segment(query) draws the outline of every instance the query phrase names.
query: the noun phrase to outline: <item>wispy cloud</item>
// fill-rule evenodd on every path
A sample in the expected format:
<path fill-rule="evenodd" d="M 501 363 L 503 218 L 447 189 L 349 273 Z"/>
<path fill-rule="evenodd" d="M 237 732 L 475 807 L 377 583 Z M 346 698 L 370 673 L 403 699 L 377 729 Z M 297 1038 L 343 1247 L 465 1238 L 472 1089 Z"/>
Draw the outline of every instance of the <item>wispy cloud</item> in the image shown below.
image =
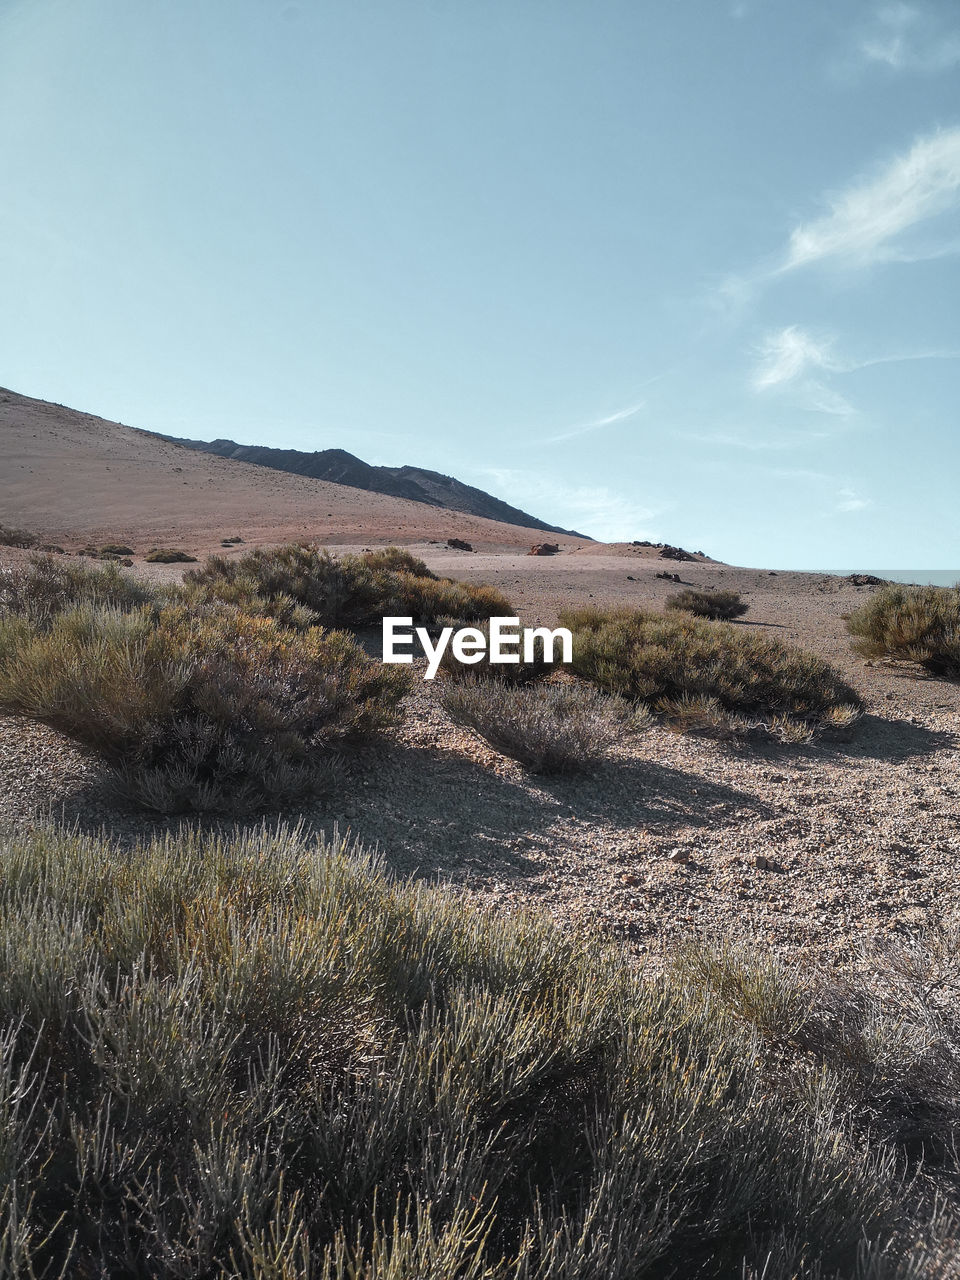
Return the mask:
<path fill-rule="evenodd" d="M 616 412 L 569 429 L 554 435 L 543 438 L 541 443 L 556 443 L 576 438 L 619 423 L 627 420 L 639 413 L 646 407 L 646 403 L 642 401 Z"/>
<path fill-rule="evenodd" d="M 928 9 L 904 3 L 883 5 L 878 9 L 870 26 L 860 38 L 857 51 L 861 62 L 885 67 L 895 72 L 938 73 L 960 65 L 960 29 L 948 29 Z"/>
<path fill-rule="evenodd" d="M 775 275 L 831 258 L 862 266 L 904 255 L 890 242 L 920 223 L 948 211 L 960 205 L 960 127 L 952 127 L 918 140 L 909 151 L 887 162 L 879 171 L 830 199 L 830 213 L 796 228 L 791 235 L 785 261 Z M 943 253 L 942 244 L 931 248 L 915 250 L 912 259 Z"/>
<path fill-rule="evenodd" d="M 801 409 L 848 419 L 857 412 L 855 406 L 845 397 L 814 375 L 819 371 L 837 371 L 844 369 L 834 354 L 830 340 L 816 338 L 796 326 L 789 326 L 767 337 L 760 349 L 760 362 L 753 378 L 753 389 L 759 393 L 774 391 L 787 391 Z"/>
<path fill-rule="evenodd" d="M 473 473 L 475 478 L 491 491 L 526 510 L 534 509 L 554 524 L 578 529 L 591 536 L 606 541 L 630 540 L 652 536 L 653 530 L 649 522 L 667 508 L 641 504 L 604 486 L 587 486 L 567 485 L 532 471 L 503 468 L 482 468 Z"/>
<path fill-rule="evenodd" d="M 812 369 L 831 369 L 836 367 L 829 343 L 815 338 L 796 326 L 790 326 L 766 337 L 760 349 L 760 364 L 754 376 L 753 384 L 755 389 L 762 390 L 792 381 Z"/>
<path fill-rule="evenodd" d="M 870 500 L 862 497 L 852 488 L 846 487 L 840 489 L 837 495 L 836 511 L 843 513 L 850 513 L 863 510 L 872 505 Z"/>

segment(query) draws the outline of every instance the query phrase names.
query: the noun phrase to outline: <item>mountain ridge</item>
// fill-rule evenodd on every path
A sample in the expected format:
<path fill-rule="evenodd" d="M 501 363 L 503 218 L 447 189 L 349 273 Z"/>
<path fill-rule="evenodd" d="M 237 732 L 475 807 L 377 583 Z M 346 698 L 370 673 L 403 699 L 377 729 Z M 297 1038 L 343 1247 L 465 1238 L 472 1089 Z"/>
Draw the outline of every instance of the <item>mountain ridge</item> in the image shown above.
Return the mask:
<path fill-rule="evenodd" d="M 550 524 L 480 489 L 430 469 L 408 465 L 389 467 L 370 464 L 343 449 L 335 448 L 311 452 L 243 444 L 224 438 L 208 442 L 150 432 L 164 440 L 198 451 L 241 462 L 391 496 L 535 530 L 592 541 L 588 535 Z"/>

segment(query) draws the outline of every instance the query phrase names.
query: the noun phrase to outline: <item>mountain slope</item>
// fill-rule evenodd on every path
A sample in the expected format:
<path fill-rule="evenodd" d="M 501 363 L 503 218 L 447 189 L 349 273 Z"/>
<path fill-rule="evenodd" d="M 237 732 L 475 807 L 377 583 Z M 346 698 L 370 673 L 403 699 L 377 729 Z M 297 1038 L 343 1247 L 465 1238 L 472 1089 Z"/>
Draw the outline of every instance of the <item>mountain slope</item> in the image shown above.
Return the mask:
<path fill-rule="evenodd" d="M 341 448 L 312 452 L 239 444 L 226 438 L 207 442 L 169 436 L 163 438 L 192 449 L 235 460 L 427 504 L 540 531 L 586 539 L 586 535 L 551 525 L 483 491 L 451 477 L 427 469 L 411 466 L 390 467 L 370 465 Z"/>
<path fill-rule="evenodd" d="M 390 543 L 445 542 L 452 537 L 468 541 L 479 549 L 526 551 L 537 538 L 528 526 L 500 522 L 426 503 L 237 461 L 184 447 L 159 435 L 0 388 L 0 524 L 27 530 L 45 541 L 78 548 L 90 543 L 123 542 L 140 551 L 155 545 L 183 548 L 196 555 L 219 549 L 222 537 L 240 535 L 250 544 L 303 539 L 340 546 Z M 570 550 L 576 541 L 556 535 L 551 540 Z"/>

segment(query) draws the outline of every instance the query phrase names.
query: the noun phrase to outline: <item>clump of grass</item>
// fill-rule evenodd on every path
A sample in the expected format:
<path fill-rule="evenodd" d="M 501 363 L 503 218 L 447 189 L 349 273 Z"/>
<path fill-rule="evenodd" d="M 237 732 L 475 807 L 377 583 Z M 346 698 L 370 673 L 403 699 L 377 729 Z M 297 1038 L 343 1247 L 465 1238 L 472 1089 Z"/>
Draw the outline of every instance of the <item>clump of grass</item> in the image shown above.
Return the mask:
<path fill-rule="evenodd" d="M 115 563 L 108 562 L 101 568 L 91 568 L 77 561 L 59 560 L 50 555 L 33 555 L 26 564 L 0 571 L 0 614 L 18 615 L 42 625 L 54 616 L 79 604 L 94 603 L 122 610 L 127 610 L 175 595 L 174 589 L 156 587 L 122 573 Z"/>
<path fill-rule="evenodd" d="M 8 615 L 0 618 L 0 712 L 46 723 L 92 751 L 111 767 L 116 787 L 136 804 L 159 811 L 245 809 L 302 800 L 330 787 L 329 750 L 336 742 L 377 732 L 396 722 L 408 681 L 396 669 L 371 662 L 345 633 L 291 632 L 270 618 L 255 618 L 227 608 L 193 614 L 183 605 L 143 606 L 123 611 L 89 603 L 42 619 Z"/>
<path fill-rule="evenodd" d="M 666 605 L 667 610 L 687 612 L 697 617 L 713 620 L 732 620 L 748 612 L 749 606 L 736 591 L 728 590 L 706 590 L 686 589 L 668 598 Z"/>
<path fill-rule="evenodd" d="M 489 917 L 438 888 L 394 882 L 359 849 L 258 829 L 225 841 L 185 832 L 130 850 L 44 830 L 0 837 L 0 928 L 5 974 L 0 989 L 0 1231 L 8 1275 L 216 1277 L 418 1280 L 526 1280 L 711 1278 L 925 1280 L 958 1273 L 950 1213 L 935 1205 L 938 1185 L 949 1198 L 957 1157 L 944 1141 L 938 1183 L 911 1177 L 923 1153 L 882 1117 L 912 1114 L 956 1132 L 957 1039 L 937 1033 L 944 1076 L 903 1073 L 934 1033 L 884 1017 L 876 1030 L 856 1009 L 875 998 L 854 988 L 822 1015 L 815 984 L 752 959 L 687 962 L 656 978 L 634 973 L 615 949 L 561 930 L 543 916 Z"/>
<path fill-rule="evenodd" d="M 37 542 L 37 536 L 24 530 L 0 524 L 0 545 L 18 548 L 29 548 L 35 546 Z"/>
<path fill-rule="evenodd" d="M 680 616 L 676 617 L 625 610 L 605 611 L 589 608 L 566 611 L 559 620 L 573 632 L 573 670 L 607 692 L 640 702 L 684 728 L 703 728 L 711 715 L 731 729 L 762 728 L 787 737 L 804 737 L 817 728 L 849 726 L 862 712 L 862 700 L 825 661 L 790 646 L 725 625 Z"/>
<path fill-rule="evenodd" d="M 603 757 L 633 719 L 623 702 L 578 684 L 533 685 L 523 688 L 506 688 L 497 682 L 474 680 L 444 685 L 440 702 L 454 722 L 474 730 L 493 747 L 539 773 L 568 773 L 589 770 Z"/>
<path fill-rule="evenodd" d="M 124 544 L 113 543 L 109 543 L 100 546 L 98 549 L 100 556 L 109 557 L 129 557 L 135 554 L 132 548 Z"/>
<path fill-rule="evenodd" d="M 430 574 L 423 563 L 400 548 L 336 557 L 316 546 L 291 544 L 269 550 L 256 549 L 233 561 L 218 556 L 210 557 L 201 569 L 188 572 L 185 579 L 197 599 L 218 599 L 294 621 L 293 609 L 304 610 L 296 624 L 357 628 L 379 624 L 384 615 L 410 616 L 422 624 L 449 618 L 466 622 L 510 612 L 509 602 L 492 587 L 474 586 Z"/>
<path fill-rule="evenodd" d="M 932 674 L 960 679 L 960 587 L 906 586 L 892 584 L 876 592 L 847 619 L 847 629 L 854 638 L 852 646 L 857 653 L 869 658 L 884 657 L 916 663 Z"/>
<path fill-rule="evenodd" d="M 144 560 L 151 563 L 196 563 L 198 559 L 179 549 L 153 548 L 144 555 Z"/>

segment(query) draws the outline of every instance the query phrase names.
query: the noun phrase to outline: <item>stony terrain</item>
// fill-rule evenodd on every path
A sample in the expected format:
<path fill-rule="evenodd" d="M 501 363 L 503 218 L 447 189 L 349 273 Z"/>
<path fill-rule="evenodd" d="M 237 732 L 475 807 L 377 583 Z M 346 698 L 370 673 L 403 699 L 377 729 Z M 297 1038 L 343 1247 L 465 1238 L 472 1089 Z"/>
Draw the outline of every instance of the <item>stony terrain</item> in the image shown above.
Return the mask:
<path fill-rule="evenodd" d="M 653 728 L 623 743 L 593 775 L 576 779 L 537 779 L 448 721 L 429 682 L 418 683 L 400 736 L 345 762 L 339 794 L 301 817 L 311 826 L 348 828 L 379 846 L 399 873 L 453 881 L 497 911 L 533 906 L 569 923 L 615 931 L 633 951 L 654 961 L 663 945 L 697 935 L 745 937 L 783 953 L 805 952 L 840 962 L 856 957 L 860 944 L 893 931 L 915 931 L 955 913 L 960 866 L 960 687 L 908 668 L 865 663 L 850 652 L 842 619 L 871 589 L 826 576 L 756 571 L 700 563 L 673 565 L 684 581 L 741 590 L 751 607 L 742 623 L 812 649 L 839 667 L 867 701 L 867 715 L 845 738 L 787 747 L 766 742 L 726 743 Z M 415 545 L 434 570 L 497 584 L 509 595 L 525 623 L 553 621 L 559 607 L 580 601 L 661 606 L 676 585 L 655 577 L 665 566 L 653 548 L 593 547 L 544 559 L 506 553 L 474 555 Z M 105 825 L 130 839 L 150 827 L 147 820 L 114 808 L 90 763 L 51 731 L 0 721 L 0 816 L 17 820 L 44 809 L 89 828 Z M 135 565 L 135 571 L 172 578 L 179 567 Z"/>

